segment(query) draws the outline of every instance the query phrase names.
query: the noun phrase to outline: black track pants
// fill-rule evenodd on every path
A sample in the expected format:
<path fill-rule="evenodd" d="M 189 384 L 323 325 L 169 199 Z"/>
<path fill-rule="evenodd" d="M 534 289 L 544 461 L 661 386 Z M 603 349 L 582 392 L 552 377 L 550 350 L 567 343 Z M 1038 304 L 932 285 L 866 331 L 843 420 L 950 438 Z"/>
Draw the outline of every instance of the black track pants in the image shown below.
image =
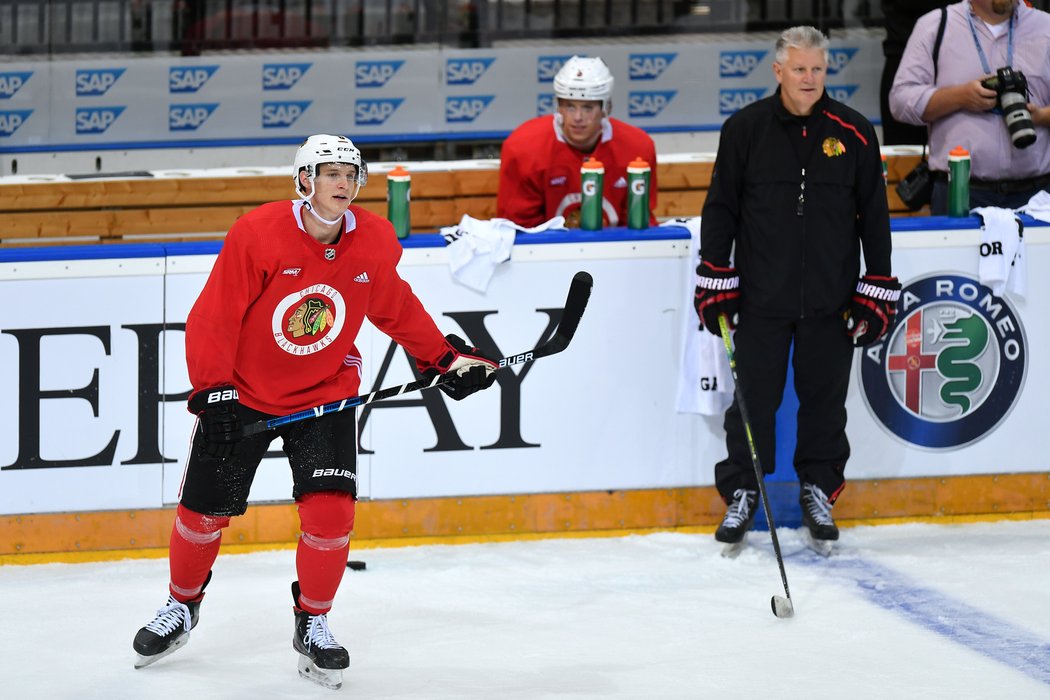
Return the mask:
<path fill-rule="evenodd" d="M 797 418 L 797 445 L 794 457 L 794 465 L 800 481 L 817 484 L 828 496 L 834 496 L 844 484 L 843 471 L 850 452 L 845 430 L 846 422 L 845 406 L 854 348 L 846 334 L 843 319 L 837 315 L 803 319 L 778 319 L 742 314 L 735 335 L 736 361 L 755 443 L 762 467 L 767 474 L 775 471 L 775 415 L 783 396 L 790 350 L 793 342 L 794 385 L 799 402 Z M 725 500 L 738 488 L 758 489 L 737 401 L 733 400 L 724 420 L 728 458 L 715 466 L 716 487 Z"/>

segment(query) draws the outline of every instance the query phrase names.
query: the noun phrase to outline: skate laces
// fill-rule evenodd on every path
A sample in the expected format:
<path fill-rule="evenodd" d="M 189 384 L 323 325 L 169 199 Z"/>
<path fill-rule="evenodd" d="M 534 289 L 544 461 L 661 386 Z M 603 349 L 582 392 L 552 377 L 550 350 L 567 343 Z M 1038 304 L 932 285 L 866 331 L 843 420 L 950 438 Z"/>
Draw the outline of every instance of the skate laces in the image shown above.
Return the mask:
<path fill-rule="evenodd" d="M 818 486 L 811 484 L 805 484 L 802 486 L 803 494 L 803 501 L 808 513 L 814 522 L 819 525 L 835 525 L 831 514 L 831 510 L 832 506 L 824 492 Z"/>
<path fill-rule="evenodd" d="M 733 499 L 729 506 L 726 514 L 723 520 L 723 525 L 732 528 L 738 527 L 746 522 L 750 516 L 751 505 L 749 496 L 755 492 L 744 489 L 737 489 L 733 494 Z"/>
<path fill-rule="evenodd" d="M 326 615 L 322 615 L 310 616 L 305 635 L 304 636 L 304 641 L 308 647 L 312 646 L 324 649 L 340 648 L 339 644 L 335 639 L 328 626 Z"/>
<path fill-rule="evenodd" d="M 155 619 L 146 625 L 146 629 L 160 636 L 166 636 L 181 626 L 188 632 L 191 628 L 191 615 L 188 606 L 169 596 L 167 604 L 157 611 Z"/>

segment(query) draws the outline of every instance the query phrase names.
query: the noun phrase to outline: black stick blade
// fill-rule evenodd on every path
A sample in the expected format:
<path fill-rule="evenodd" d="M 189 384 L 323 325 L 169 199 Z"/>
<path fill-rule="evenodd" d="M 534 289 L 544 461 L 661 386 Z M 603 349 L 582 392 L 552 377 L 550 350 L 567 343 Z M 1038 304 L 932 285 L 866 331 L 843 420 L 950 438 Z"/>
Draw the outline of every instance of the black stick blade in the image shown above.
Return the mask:
<path fill-rule="evenodd" d="M 573 338 L 589 300 L 593 284 L 592 276 L 587 271 L 579 271 L 574 275 L 568 292 L 562 317 L 558 326 L 550 340 L 538 349 L 537 356 L 545 356 L 561 352 L 567 347 Z"/>

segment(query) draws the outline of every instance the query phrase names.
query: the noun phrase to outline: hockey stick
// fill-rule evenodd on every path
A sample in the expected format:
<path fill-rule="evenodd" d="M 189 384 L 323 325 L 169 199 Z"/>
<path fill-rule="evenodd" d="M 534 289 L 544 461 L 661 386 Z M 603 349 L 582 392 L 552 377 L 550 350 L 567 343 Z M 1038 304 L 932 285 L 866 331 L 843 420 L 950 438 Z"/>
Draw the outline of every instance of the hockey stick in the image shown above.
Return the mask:
<path fill-rule="evenodd" d="M 514 365 L 519 365 L 562 352 L 570 344 L 588 302 L 593 282 L 591 275 L 585 271 L 579 271 L 574 275 L 568 292 L 562 317 L 552 336 L 545 342 L 531 350 L 502 358 L 498 363 L 500 369 Z M 445 374 L 422 379 L 321 405 L 291 414 L 255 422 L 243 427 L 242 435 L 246 437 L 290 423 L 312 419 L 354 407 L 365 405 L 411 392 L 433 388 L 450 382 L 455 375 Z"/>
<path fill-rule="evenodd" d="M 743 392 L 737 370 L 735 356 L 729 332 L 727 315 L 721 314 L 719 318 L 719 326 L 735 385 L 735 393 L 751 457 L 766 518 L 768 523 L 774 549 L 786 597 L 774 595 L 771 599 L 771 605 L 774 615 L 780 618 L 792 617 L 794 612 L 783 559 L 769 502 L 764 483 L 764 476 L 753 437 L 749 416 L 744 400 Z"/>

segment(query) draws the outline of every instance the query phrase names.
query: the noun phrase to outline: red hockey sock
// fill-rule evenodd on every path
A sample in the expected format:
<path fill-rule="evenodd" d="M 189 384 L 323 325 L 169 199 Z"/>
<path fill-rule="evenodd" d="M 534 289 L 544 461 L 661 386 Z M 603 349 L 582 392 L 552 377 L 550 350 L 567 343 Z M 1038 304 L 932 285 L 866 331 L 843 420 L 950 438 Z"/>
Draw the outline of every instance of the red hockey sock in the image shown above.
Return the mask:
<path fill-rule="evenodd" d="M 296 566 L 300 589 L 298 605 L 303 610 L 315 615 L 327 613 L 331 609 L 335 595 L 346 567 L 349 544 L 349 534 L 353 529 L 355 502 L 351 494 L 340 492 L 319 492 L 305 495 L 297 501 L 302 533 L 297 547 Z"/>
<path fill-rule="evenodd" d="M 185 602 L 198 599 L 219 551 L 221 540 L 221 529 L 229 525 L 230 520 L 229 516 L 210 516 L 191 511 L 180 504 L 177 509 L 176 518 L 172 530 L 169 547 L 170 584 L 169 589 L 172 596 L 181 602 Z"/>

